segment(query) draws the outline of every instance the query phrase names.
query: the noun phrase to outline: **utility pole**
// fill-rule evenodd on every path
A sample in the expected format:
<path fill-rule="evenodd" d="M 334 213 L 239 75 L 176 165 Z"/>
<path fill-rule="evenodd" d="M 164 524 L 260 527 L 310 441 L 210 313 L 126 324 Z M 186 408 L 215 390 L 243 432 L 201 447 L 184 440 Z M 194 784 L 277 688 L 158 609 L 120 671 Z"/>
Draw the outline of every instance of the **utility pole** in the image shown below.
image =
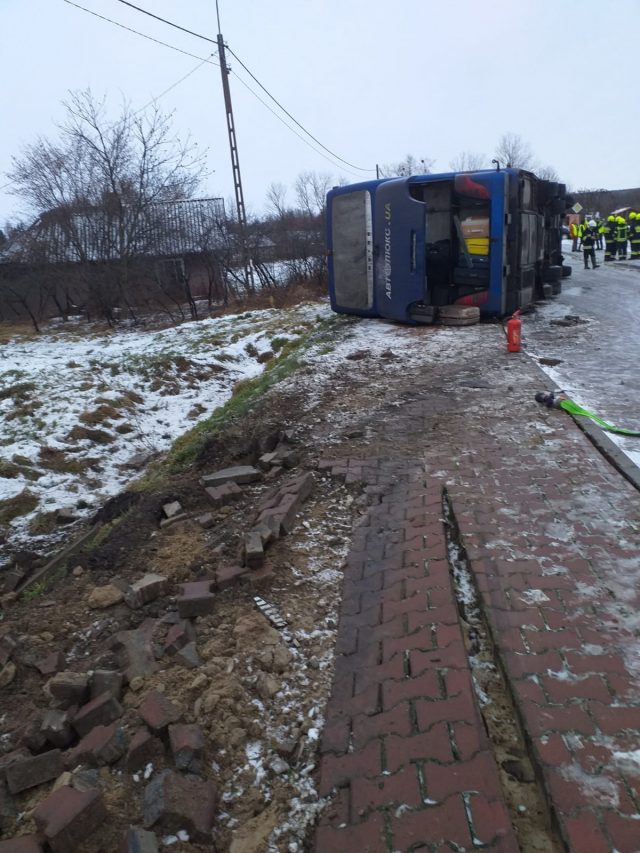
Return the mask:
<path fill-rule="evenodd" d="M 217 39 L 228 132 L 239 228 L 246 287 L 250 292 L 254 292 L 255 286 L 252 263 L 249 255 L 247 239 L 247 225 L 240 170 L 229 82 L 229 70 L 226 63 L 226 59 L 224 41 L 221 32 L 218 0 L 216 0 L 216 8 L 218 31 Z"/>

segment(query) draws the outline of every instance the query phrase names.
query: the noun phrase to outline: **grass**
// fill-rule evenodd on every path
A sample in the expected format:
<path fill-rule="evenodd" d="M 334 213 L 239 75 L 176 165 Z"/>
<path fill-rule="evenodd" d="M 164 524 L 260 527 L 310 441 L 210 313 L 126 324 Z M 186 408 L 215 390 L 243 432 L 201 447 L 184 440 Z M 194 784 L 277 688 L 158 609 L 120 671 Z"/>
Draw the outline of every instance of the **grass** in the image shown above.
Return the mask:
<path fill-rule="evenodd" d="M 37 387 L 35 383 L 31 382 L 22 382 L 0 389 L 0 401 L 5 399 L 12 398 L 18 404 L 24 401 Z"/>
<path fill-rule="evenodd" d="M 150 466 L 146 474 L 132 487 L 143 491 L 151 490 L 159 485 L 165 477 L 188 470 L 208 444 L 232 422 L 240 418 L 270 389 L 303 367 L 303 354 L 313 346 L 329 346 L 334 342 L 336 325 L 342 325 L 345 321 L 337 316 L 312 324 L 310 333 L 300 338 L 283 342 L 279 354 L 267 363 L 261 375 L 237 382 L 233 390 L 232 397 L 209 417 L 200 421 L 189 431 L 178 438 L 165 458 Z"/>
<path fill-rule="evenodd" d="M 94 458 L 86 457 L 82 459 L 76 459 L 70 458 L 64 450 L 47 446 L 40 447 L 38 458 L 38 462 L 43 468 L 58 473 L 83 474 L 100 460 Z"/>
<path fill-rule="evenodd" d="M 0 500 L 0 524 L 8 524 L 16 518 L 27 515 L 31 512 L 38 506 L 39 500 L 35 495 L 25 488 L 22 492 L 12 498 Z"/>
<path fill-rule="evenodd" d="M 55 511 L 37 513 L 28 525 L 29 531 L 32 535 L 47 535 L 57 528 L 57 512 Z"/>

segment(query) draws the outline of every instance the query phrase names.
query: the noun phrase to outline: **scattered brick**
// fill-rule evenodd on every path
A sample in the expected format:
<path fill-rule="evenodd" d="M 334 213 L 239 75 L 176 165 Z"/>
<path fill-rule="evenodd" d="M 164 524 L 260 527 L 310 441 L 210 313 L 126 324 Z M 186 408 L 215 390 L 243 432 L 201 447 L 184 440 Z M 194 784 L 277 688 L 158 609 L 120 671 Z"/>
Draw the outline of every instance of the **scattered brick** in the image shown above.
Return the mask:
<path fill-rule="evenodd" d="M 15 762 L 22 759 L 31 757 L 31 755 L 26 748 L 21 747 L 1 756 L 0 757 L 0 788 L 6 781 L 6 771 L 9 766 Z"/>
<path fill-rule="evenodd" d="M 51 794 L 48 798 L 38 805 L 34 811 L 35 823 L 54 853 L 68 853 L 82 843 L 108 817 L 102 793 L 99 789 L 95 788 L 82 792 L 68 786 L 64 786 Z"/>
<path fill-rule="evenodd" d="M 140 715 L 149 728 L 155 733 L 159 733 L 168 727 L 170 724 L 178 722 L 182 716 L 182 712 L 180 708 L 161 692 L 153 690 L 149 693 L 144 700 L 139 709 Z"/>
<path fill-rule="evenodd" d="M 85 736 L 96 726 L 101 725 L 105 726 L 117 719 L 122 715 L 123 711 L 122 707 L 116 698 L 110 694 L 106 693 L 95 698 L 85 705 L 81 707 L 72 720 L 72 725 L 81 737 Z"/>
<path fill-rule="evenodd" d="M 235 566 L 222 566 L 215 570 L 216 582 L 216 586 L 219 590 L 223 590 L 229 586 L 240 580 L 247 575 L 247 568 L 233 565 Z"/>
<path fill-rule="evenodd" d="M 80 673 L 68 671 L 58 673 L 51 678 L 47 684 L 47 688 L 52 697 L 56 700 L 59 706 L 63 708 L 68 708 L 73 705 L 80 705 L 86 701 L 89 691 L 89 677 L 87 673 Z"/>
<path fill-rule="evenodd" d="M 156 625 L 156 619 L 146 619 L 138 629 L 119 632 L 114 639 L 112 649 L 116 651 L 125 670 L 125 676 L 129 682 L 138 677 L 144 678 L 154 673 L 158 667 L 153 653 L 152 642 L 153 633 Z"/>
<path fill-rule="evenodd" d="M 207 615 L 213 612 L 215 601 L 215 597 L 211 590 L 212 581 L 206 580 L 187 583 L 182 585 L 183 589 L 182 595 L 177 599 L 178 611 L 182 618 L 194 618 L 198 616 Z"/>
<path fill-rule="evenodd" d="M 174 657 L 176 662 L 192 669 L 197 668 L 202 664 L 195 642 L 190 642 L 177 651 Z"/>
<path fill-rule="evenodd" d="M 120 853 L 159 853 L 159 848 L 156 834 L 136 827 L 132 827 L 125 834 L 122 845 L 120 849 Z"/>
<path fill-rule="evenodd" d="M 72 767 L 85 763 L 95 766 L 110 765 L 119 760 L 127 750 L 128 739 L 125 730 L 113 723 L 107 726 L 99 725 L 94 728 L 81 740 L 79 744 L 70 751 L 66 757 L 67 766 Z"/>
<path fill-rule="evenodd" d="M 217 486 L 204 488 L 210 502 L 215 508 L 219 508 L 225 506 L 234 501 L 242 497 L 243 491 L 239 486 L 232 482 Z"/>
<path fill-rule="evenodd" d="M 264 553 L 262 539 L 259 533 L 254 531 L 244 534 L 244 562 L 250 568 L 260 568 L 264 563 Z"/>
<path fill-rule="evenodd" d="M 252 466 L 235 466 L 218 471 L 210 474 L 204 475 L 200 482 L 206 487 L 213 486 L 219 486 L 225 483 L 232 481 L 237 484 L 241 484 L 255 482 L 261 479 L 261 472 Z"/>
<path fill-rule="evenodd" d="M 54 709 L 46 712 L 42 720 L 41 726 L 41 730 L 46 740 L 54 746 L 63 749 L 69 746 L 75 738 L 74 732 L 70 723 L 68 712 Z"/>
<path fill-rule="evenodd" d="M 155 573 L 147 573 L 140 579 L 132 584 L 125 595 L 125 603 L 134 610 L 154 600 L 167 591 L 169 584 L 169 580 L 163 576 Z"/>
<path fill-rule="evenodd" d="M 169 519 L 177 515 L 183 511 L 181 504 L 177 501 L 173 501 L 163 505 L 162 510 L 165 516 L 165 518 Z"/>
<path fill-rule="evenodd" d="M 168 519 L 164 519 L 160 521 L 160 528 L 165 528 L 173 525 L 177 523 L 185 520 L 189 517 L 187 513 L 182 513 L 172 517 Z"/>
<path fill-rule="evenodd" d="M 122 673 L 112 670 L 95 670 L 90 677 L 90 695 L 93 700 L 102 694 L 107 693 L 119 699 L 122 691 L 123 677 Z"/>
<path fill-rule="evenodd" d="M 61 651 L 52 652 L 45 657 L 35 662 L 36 669 L 44 676 L 51 676 L 63 670 L 66 663 L 64 655 Z"/>
<path fill-rule="evenodd" d="M 191 642 L 195 640 L 195 634 L 192 623 L 186 619 L 182 619 L 169 629 L 165 642 L 165 653 L 172 655 Z"/>
<path fill-rule="evenodd" d="M 206 842 L 211 840 L 210 831 L 214 821 L 216 804 L 216 788 L 213 782 L 198 780 L 177 774 L 170 770 L 165 770 L 154 779 L 145 789 L 144 800 L 144 827 L 149 828 L 157 825 L 165 832 L 175 833 L 181 829 L 186 829 L 192 841 Z"/>
<path fill-rule="evenodd" d="M 134 772 L 145 766 L 154 759 L 164 753 L 164 748 L 160 740 L 153 736 L 145 729 L 140 729 L 133 736 L 131 740 L 125 761 L 125 764 L 128 770 Z"/>
<path fill-rule="evenodd" d="M 32 756 L 14 761 L 6 769 L 6 780 L 11 793 L 18 793 L 53 779 L 60 775 L 64 770 L 62 755 L 59 749 L 54 749 L 36 756 Z"/>
<path fill-rule="evenodd" d="M 194 724 L 178 724 L 169 726 L 169 740 L 176 767 L 181 770 L 190 769 L 194 761 L 197 762 L 201 757 L 205 747 L 204 735 L 200 727 Z"/>
<path fill-rule="evenodd" d="M 197 518 L 197 522 L 203 529 L 208 529 L 214 526 L 216 522 L 215 516 L 211 513 L 205 513 Z"/>

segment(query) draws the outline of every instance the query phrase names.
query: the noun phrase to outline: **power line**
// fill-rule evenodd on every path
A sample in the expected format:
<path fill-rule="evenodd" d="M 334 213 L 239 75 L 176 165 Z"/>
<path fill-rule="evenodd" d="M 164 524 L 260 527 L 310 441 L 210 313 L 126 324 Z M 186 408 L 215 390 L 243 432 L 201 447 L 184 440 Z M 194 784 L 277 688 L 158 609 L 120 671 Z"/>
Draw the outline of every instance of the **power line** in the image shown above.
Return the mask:
<path fill-rule="evenodd" d="M 375 172 L 376 170 L 357 166 L 346 161 L 322 143 L 291 115 L 263 85 L 232 50 L 228 48 L 230 52 L 250 76 L 281 110 L 311 139 L 322 148 L 336 160 L 358 171 L 365 172 Z M 201 58 L 166 43 L 153 38 L 94 12 L 69 0 L 63 1 L 99 18 L 150 40 L 194 58 Z M 199 33 L 187 29 L 168 20 L 147 11 L 126 0 L 117 0 L 119 2 L 179 30 L 217 45 L 217 42 Z M 266 104 L 236 73 L 236 78 L 268 109 L 292 132 L 306 144 L 338 168 L 343 168 L 332 161 L 312 146 Z M 202 61 L 216 64 L 207 59 Z"/>
<path fill-rule="evenodd" d="M 288 112 L 255 76 L 235 53 L 232 49 L 227 46 L 229 51 L 251 77 L 278 107 L 308 136 L 312 139 L 333 157 L 337 160 L 355 170 L 365 172 L 375 172 L 376 169 L 360 167 L 350 163 L 339 156 L 332 151 L 322 143 Z M 189 30 L 166 19 L 156 15 L 126 0 L 117 0 L 121 3 L 140 12 L 177 29 L 199 38 L 214 43 L 218 44 L 202 34 Z"/>
<path fill-rule="evenodd" d="M 360 167 L 350 163 L 333 152 L 324 145 L 295 119 L 259 81 L 231 48 L 227 46 L 229 51 L 251 77 L 281 110 L 313 140 L 336 159 L 353 169 L 366 172 L 374 172 L 374 169 Z"/>
<path fill-rule="evenodd" d="M 187 29 L 183 27 L 147 11 L 125 0 L 119 0 L 117 1 L 166 24 L 191 35 L 217 45 L 217 41 L 209 38 L 199 33 Z"/>
<path fill-rule="evenodd" d="M 97 13 L 69 0 L 64 0 L 65 3 L 88 13 L 98 18 L 144 38 L 195 59 L 203 59 L 196 55 L 154 38 Z M 218 64 L 206 59 L 211 64 Z"/>
<path fill-rule="evenodd" d="M 356 177 L 360 177 L 355 173 L 341 166 L 321 151 L 316 148 L 306 139 L 293 128 L 274 110 L 235 72 L 231 71 L 236 79 L 269 111 L 288 129 L 298 137 L 301 141 L 315 152 L 321 156 L 334 166 L 348 172 Z"/>
<path fill-rule="evenodd" d="M 219 66 L 218 63 L 212 63 L 210 57 L 204 59 L 190 71 L 154 98 L 141 108 L 134 113 L 137 115 L 144 111 L 152 104 L 172 90 L 202 67 L 205 64 L 214 64 Z M 211 58 L 214 54 L 210 54 Z"/>

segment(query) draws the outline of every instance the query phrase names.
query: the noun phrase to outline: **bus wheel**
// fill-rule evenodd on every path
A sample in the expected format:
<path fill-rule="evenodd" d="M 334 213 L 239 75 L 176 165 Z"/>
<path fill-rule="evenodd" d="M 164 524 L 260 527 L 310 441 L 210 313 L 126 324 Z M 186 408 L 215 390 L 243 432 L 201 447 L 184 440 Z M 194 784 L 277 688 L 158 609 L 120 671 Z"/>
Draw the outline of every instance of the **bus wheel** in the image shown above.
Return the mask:
<path fill-rule="evenodd" d="M 563 275 L 563 270 L 562 266 L 556 265 L 551 265 L 544 271 L 543 276 L 544 281 L 552 283 L 561 279 Z"/>
<path fill-rule="evenodd" d="M 562 268 L 562 276 L 565 277 L 570 277 L 572 274 L 572 267 L 569 265 L 563 265 Z"/>

